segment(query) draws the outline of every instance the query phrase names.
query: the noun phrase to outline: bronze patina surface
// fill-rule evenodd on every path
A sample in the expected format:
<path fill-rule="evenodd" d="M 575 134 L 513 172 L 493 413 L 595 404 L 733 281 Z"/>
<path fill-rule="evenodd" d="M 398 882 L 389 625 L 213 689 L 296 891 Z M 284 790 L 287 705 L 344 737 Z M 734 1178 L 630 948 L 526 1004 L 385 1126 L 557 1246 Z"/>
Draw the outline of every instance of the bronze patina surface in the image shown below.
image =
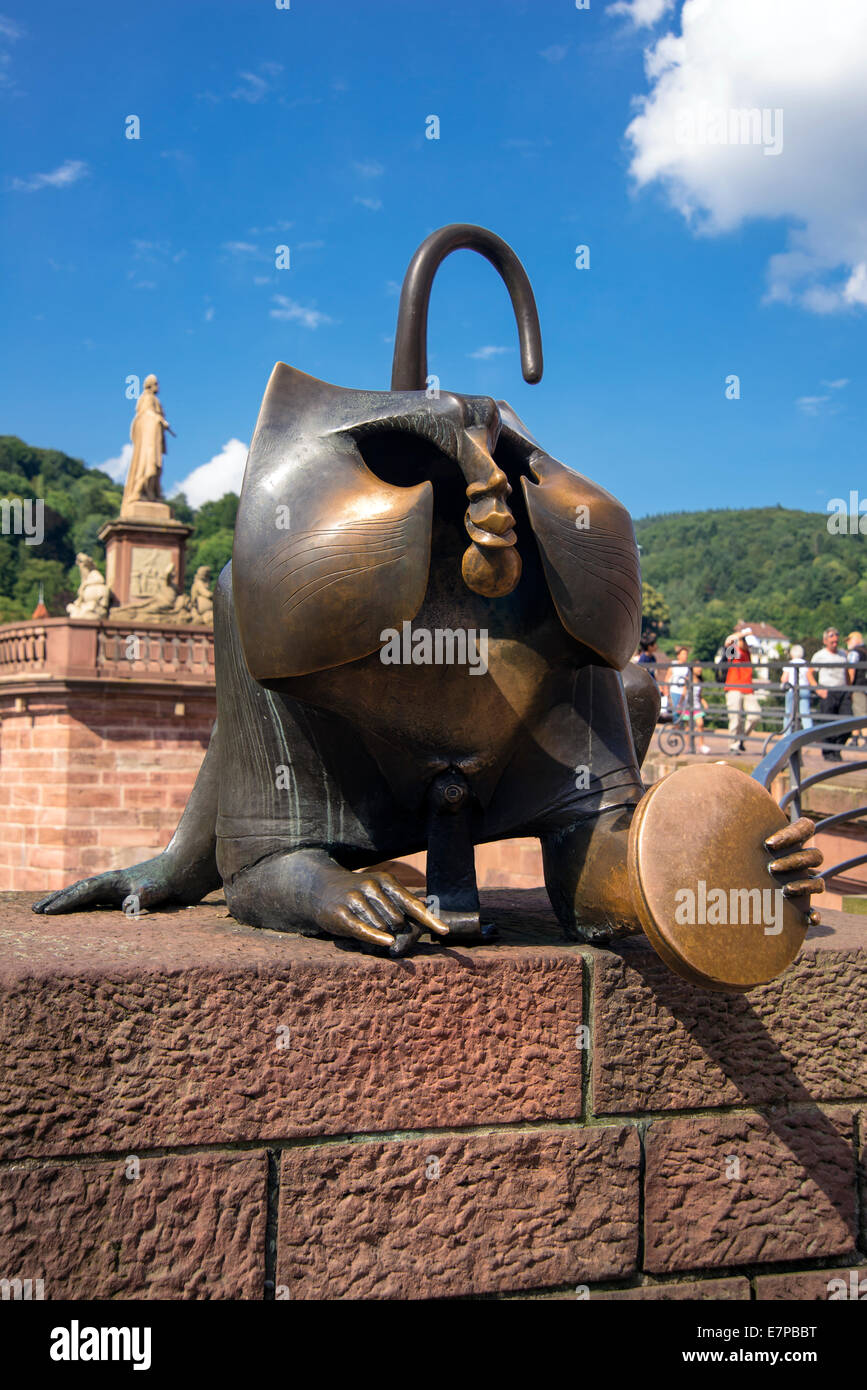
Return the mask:
<path fill-rule="evenodd" d="M 430 388 L 425 345 L 428 301 L 434 273 L 445 255 L 463 246 L 483 254 L 504 278 L 516 313 L 525 379 L 537 382 L 542 372 L 541 336 L 531 285 L 514 252 L 491 231 L 461 224 L 431 234 L 412 258 L 400 301 L 391 391 L 342 389 L 278 362 L 268 383 L 247 462 L 232 555 L 213 595 L 218 718 L 202 769 L 176 832 L 164 853 L 142 864 L 83 881 L 34 905 L 49 914 L 105 904 L 193 903 L 222 883 L 232 914 L 253 926 L 345 937 L 402 955 L 427 931 L 434 940 L 483 940 L 472 853 L 474 844 L 522 836 L 540 838 L 548 894 L 566 934 L 600 942 L 644 928 L 668 963 L 709 987 L 740 988 L 786 965 L 806 918 L 813 879 L 789 905 L 781 941 L 757 947 L 715 932 L 694 939 L 670 927 L 671 885 L 688 870 L 709 881 L 725 862 L 752 875 L 769 861 L 761 841 L 780 821 L 769 795 L 745 817 L 739 796 L 716 774 L 677 801 L 684 778 L 646 796 L 640 772 L 660 707 L 657 687 L 645 669 L 629 662 L 640 633 L 641 588 L 637 549 L 629 513 L 608 491 L 549 455 L 506 402 Z M 788 853 L 770 863 L 773 887 L 810 874 L 818 853 L 801 851 L 813 828 L 806 822 L 782 831 Z M 414 897 L 380 864 L 425 848 L 428 852 L 427 902 Z M 677 849 L 671 827 L 681 819 L 695 859 Z M 630 860 L 630 826 L 638 806 L 637 856 Z"/>
<path fill-rule="evenodd" d="M 744 773 L 723 763 L 683 767 L 650 788 L 632 819 L 629 852 L 630 885 L 643 929 L 658 953 L 674 971 L 704 988 L 742 992 L 773 979 L 791 964 L 803 943 L 807 927 L 808 896 L 786 894 L 783 882 L 798 884 L 803 859 L 793 855 L 792 869 L 777 881 L 769 869 L 776 856 L 764 842 L 790 824 L 766 790 Z"/>

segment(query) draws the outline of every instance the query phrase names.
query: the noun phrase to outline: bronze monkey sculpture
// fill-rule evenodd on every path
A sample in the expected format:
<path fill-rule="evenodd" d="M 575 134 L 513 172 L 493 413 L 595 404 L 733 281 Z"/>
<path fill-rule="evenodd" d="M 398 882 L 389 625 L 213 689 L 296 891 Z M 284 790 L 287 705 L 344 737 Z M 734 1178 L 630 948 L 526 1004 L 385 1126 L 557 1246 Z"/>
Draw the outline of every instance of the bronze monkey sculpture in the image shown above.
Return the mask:
<path fill-rule="evenodd" d="M 628 511 L 603 488 L 548 456 L 506 402 L 427 389 L 426 313 L 433 276 L 443 258 L 458 247 L 477 250 L 495 266 L 508 287 L 518 324 L 525 380 L 542 375 L 541 339 L 534 296 L 523 267 L 507 244 L 484 228 L 458 224 L 429 235 L 409 265 L 400 300 L 391 392 L 341 389 L 278 362 L 268 384 L 246 465 L 230 562 L 214 595 L 218 718 L 201 771 L 171 843 L 156 859 L 80 882 L 35 904 L 35 911 L 55 913 L 137 898 L 142 906 L 194 903 L 222 884 L 232 915 L 253 926 L 353 938 L 400 955 L 426 930 L 448 941 L 482 939 L 472 846 L 521 835 L 540 838 L 549 900 L 568 935 L 595 942 L 646 928 L 655 910 L 630 858 L 630 826 L 646 792 L 639 773 L 658 714 L 658 687 L 640 666 L 629 663 L 640 633 L 641 589 L 637 548 Z M 789 959 L 804 935 L 818 852 L 801 848 L 813 829 L 806 821 L 780 831 L 786 854 L 769 865 L 787 895 Z M 429 899 L 422 903 L 377 864 L 427 848 Z M 785 818 L 775 810 L 752 847 L 767 859 Z M 689 976 L 712 987 L 745 988 L 741 977 L 719 981 L 702 964 Z"/>

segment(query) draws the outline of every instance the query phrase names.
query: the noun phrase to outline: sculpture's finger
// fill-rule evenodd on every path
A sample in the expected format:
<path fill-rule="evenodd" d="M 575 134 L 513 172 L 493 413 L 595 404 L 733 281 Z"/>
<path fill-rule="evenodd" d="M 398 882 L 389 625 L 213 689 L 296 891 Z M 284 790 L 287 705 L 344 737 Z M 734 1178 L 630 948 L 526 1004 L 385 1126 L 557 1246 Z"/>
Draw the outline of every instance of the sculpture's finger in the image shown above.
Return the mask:
<path fill-rule="evenodd" d="M 811 877 L 811 878 L 793 881 L 785 885 L 782 890 L 785 897 L 795 897 L 805 894 L 817 894 L 825 891 L 825 884 L 821 878 Z"/>
<path fill-rule="evenodd" d="M 795 872 L 803 869 L 816 867 L 823 862 L 822 852 L 815 848 L 798 851 L 797 852 L 771 862 L 769 866 L 770 872 L 779 873 Z"/>
<path fill-rule="evenodd" d="M 418 940 L 422 931 L 422 926 L 417 922 L 409 922 L 404 930 L 398 931 L 395 935 L 395 941 L 390 953 L 392 957 L 398 958 L 408 953 L 410 949 Z"/>
<path fill-rule="evenodd" d="M 361 890 L 365 898 L 384 926 L 391 929 L 396 929 L 404 925 L 405 913 L 392 903 L 376 881 L 372 879 L 362 881 Z"/>
<path fill-rule="evenodd" d="M 402 907 L 405 913 L 439 935 L 449 935 L 449 928 L 442 922 L 417 898 L 390 876 L 383 875 L 379 880 L 382 888 L 391 899 Z"/>
<path fill-rule="evenodd" d="M 812 837 L 815 832 L 815 823 L 807 817 L 800 817 L 799 819 L 766 838 L 764 842 L 765 848 L 772 853 L 781 850 L 802 844 Z"/>
<path fill-rule="evenodd" d="M 334 935 L 351 937 L 376 945 L 390 947 L 394 944 L 394 938 L 390 934 L 371 925 L 347 907 L 338 910 L 332 922 L 330 929 Z"/>
<path fill-rule="evenodd" d="M 66 888 L 53 893 L 39 900 L 32 905 L 32 910 L 40 914 L 51 915 L 80 910 L 100 905 L 118 906 L 125 895 L 125 887 L 122 881 L 122 871 L 117 871 L 99 875 L 82 880 Z"/>
<path fill-rule="evenodd" d="M 353 890 L 346 895 L 345 905 L 352 916 L 376 931 L 384 932 L 387 936 L 389 945 L 393 945 L 393 928 L 385 922 L 374 906 L 361 891 Z"/>

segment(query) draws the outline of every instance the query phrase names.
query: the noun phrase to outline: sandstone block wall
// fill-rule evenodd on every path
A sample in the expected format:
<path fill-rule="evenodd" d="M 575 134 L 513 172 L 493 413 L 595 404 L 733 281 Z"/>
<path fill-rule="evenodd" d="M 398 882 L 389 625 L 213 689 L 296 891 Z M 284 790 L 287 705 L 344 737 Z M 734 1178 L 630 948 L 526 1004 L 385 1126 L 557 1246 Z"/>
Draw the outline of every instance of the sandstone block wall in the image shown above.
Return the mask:
<path fill-rule="evenodd" d="M 76 687 L 17 696 L 0 693 L 0 883 L 4 889 L 48 892 L 85 876 L 136 862 L 161 850 L 171 837 L 201 765 L 215 716 L 215 694 L 210 688 L 174 686 L 150 687 L 136 683 L 135 687 Z"/>
<path fill-rule="evenodd" d="M 473 949 L 433 947 L 403 962 L 376 958 L 349 946 L 248 929 L 233 922 L 219 902 L 129 920 L 116 912 L 47 919 L 30 915 L 28 894 L 4 895 L 0 910 L 0 1277 L 43 1279 L 46 1297 L 356 1299 L 511 1297 L 630 1299 L 825 1299 L 834 1278 L 867 1280 L 865 1137 L 867 1133 L 867 958 L 861 920 L 837 915 L 810 938 L 799 961 L 780 981 L 741 997 L 702 993 L 673 976 L 641 939 L 609 952 L 563 942 L 541 894 L 488 893 L 484 909 L 500 923 L 500 942 Z"/>

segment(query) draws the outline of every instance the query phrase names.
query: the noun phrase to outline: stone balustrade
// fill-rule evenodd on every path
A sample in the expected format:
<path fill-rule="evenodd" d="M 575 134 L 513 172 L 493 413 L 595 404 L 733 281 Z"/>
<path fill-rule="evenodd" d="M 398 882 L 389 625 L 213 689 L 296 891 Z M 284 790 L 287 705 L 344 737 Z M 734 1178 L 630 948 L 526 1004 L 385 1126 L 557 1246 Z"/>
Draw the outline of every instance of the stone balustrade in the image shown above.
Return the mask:
<path fill-rule="evenodd" d="M 0 688 L 35 681 L 137 681 L 214 686 L 214 655 L 213 630 L 208 626 L 176 626 L 164 623 L 56 618 L 0 625 Z"/>

